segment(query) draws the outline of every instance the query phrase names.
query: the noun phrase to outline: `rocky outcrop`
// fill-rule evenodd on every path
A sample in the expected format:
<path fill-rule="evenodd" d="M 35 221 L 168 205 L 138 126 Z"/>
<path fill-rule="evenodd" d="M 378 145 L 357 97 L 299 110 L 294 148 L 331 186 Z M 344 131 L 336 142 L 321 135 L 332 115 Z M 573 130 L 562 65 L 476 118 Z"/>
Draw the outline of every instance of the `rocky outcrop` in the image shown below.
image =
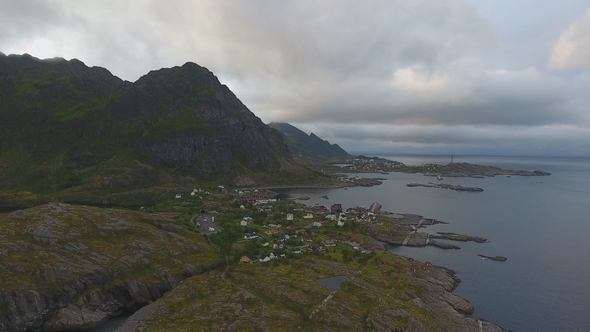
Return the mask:
<path fill-rule="evenodd" d="M 3 281 L 0 285 L 0 331 L 39 330 L 55 331 L 91 327 L 124 311 L 135 310 L 154 301 L 186 278 L 209 270 L 216 265 L 216 253 L 203 241 L 202 237 L 187 231 L 180 224 L 143 213 L 112 209 L 104 209 L 53 203 L 0 216 L 0 276 Z"/>
<path fill-rule="evenodd" d="M 356 331 L 360 330 L 409 332 L 414 331 L 506 331 L 497 325 L 469 317 L 473 312 L 473 306 L 466 300 L 452 293 L 459 281 L 454 271 L 437 267 L 421 268 L 419 273 L 412 272 L 409 276 L 404 268 L 391 270 L 385 275 L 380 271 L 316 258 L 307 256 L 278 266 L 257 264 L 236 266 L 232 271 L 231 284 L 215 273 L 199 275 L 186 280 L 162 298 L 133 314 L 117 331 L 188 330 L 213 329 L 227 331 L 240 331 L 250 329 L 265 331 L 292 331 L 305 330 Z M 317 278 L 345 275 L 347 279 L 338 290 L 331 290 L 316 283 Z M 391 255 L 383 255 L 374 259 L 397 259 Z M 295 279 L 290 272 L 294 270 L 299 271 Z M 259 278 L 263 274 L 269 278 Z M 375 265 L 371 259 L 368 264 Z"/>
<path fill-rule="evenodd" d="M 432 240 L 430 240 L 428 244 L 442 249 L 448 250 L 451 249 L 461 249 L 461 248 L 455 245 L 440 241 Z"/>

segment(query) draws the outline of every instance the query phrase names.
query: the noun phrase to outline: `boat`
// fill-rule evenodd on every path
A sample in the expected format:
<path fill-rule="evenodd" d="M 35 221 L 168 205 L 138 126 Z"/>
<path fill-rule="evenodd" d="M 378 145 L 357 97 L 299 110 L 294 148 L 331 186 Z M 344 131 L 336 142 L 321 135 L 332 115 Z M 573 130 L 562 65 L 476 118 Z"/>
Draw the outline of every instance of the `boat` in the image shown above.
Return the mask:
<path fill-rule="evenodd" d="M 441 175 L 437 175 L 437 179 L 439 180 L 443 180 L 442 176 Z"/>
<path fill-rule="evenodd" d="M 326 199 L 330 198 L 326 195 L 324 195 L 322 196 L 320 197 Z"/>

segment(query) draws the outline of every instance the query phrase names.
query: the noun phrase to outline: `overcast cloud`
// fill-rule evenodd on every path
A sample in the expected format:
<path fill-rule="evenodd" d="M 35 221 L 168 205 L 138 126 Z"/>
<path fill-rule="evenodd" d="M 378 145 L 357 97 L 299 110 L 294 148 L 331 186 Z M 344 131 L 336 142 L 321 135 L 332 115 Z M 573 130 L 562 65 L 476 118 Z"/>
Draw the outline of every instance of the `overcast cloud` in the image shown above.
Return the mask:
<path fill-rule="evenodd" d="M 0 0 L 0 51 L 4 53 L 27 53 L 40 58 L 60 57 L 80 59 L 88 65 L 104 67 L 123 79 L 134 81 L 151 70 L 179 65 L 191 61 L 209 68 L 263 121 L 289 122 L 353 151 L 553 155 L 590 156 L 590 1 L 499 0 L 495 1 L 462 0 L 314 1 L 229 1 L 221 0 L 199 1 L 170 0 L 166 1 Z"/>

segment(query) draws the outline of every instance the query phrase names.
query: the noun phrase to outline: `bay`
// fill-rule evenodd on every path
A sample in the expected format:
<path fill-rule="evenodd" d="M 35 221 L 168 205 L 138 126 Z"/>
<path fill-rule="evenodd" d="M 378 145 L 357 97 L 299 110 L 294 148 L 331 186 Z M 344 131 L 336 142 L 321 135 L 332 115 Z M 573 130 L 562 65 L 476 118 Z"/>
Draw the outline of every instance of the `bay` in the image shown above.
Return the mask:
<path fill-rule="evenodd" d="M 339 202 L 344 208 L 369 205 L 376 201 L 383 205 L 383 210 L 400 213 L 414 213 L 448 222 L 426 228 L 426 232 L 448 231 L 488 238 L 488 243 L 456 243 L 463 249 L 447 251 L 432 247 L 419 248 L 391 247 L 390 252 L 458 270 L 462 283 L 454 292 L 468 300 L 477 308 L 473 316 L 492 321 L 508 329 L 519 331 L 585 331 L 590 324 L 590 233 L 590 158 L 490 156 L 454 156 L 454 162 L 466 162 L 512 169 L 549 171 L 553 175 L 546 177 L 499 176 L 491 178 L 446 178 L 441 182 L 483 188 L 484 192 L 472 193 L 421 187 L 410 188 L 405 185 L 412 182 L 427 183 L 435 179 L 418 174 L 391 173 L 387 175 L 377 174 L 359 174 L 368 177 L 387 177 L 381 186 L 340 189 L 303 189 L 281 190 L 282 194 L 293 198 L 307 196 L 311 199 L 301 202 L 309 205 L 320 204 L 328 206 Z M 410 165 L 429 163 L 447 164 L 450 160 L 449 155 L 396 155 L 383 157 Z M 480 253 L 485 255 L 509 257 L 506 262 L 495 262 L 477 257 Z"/>

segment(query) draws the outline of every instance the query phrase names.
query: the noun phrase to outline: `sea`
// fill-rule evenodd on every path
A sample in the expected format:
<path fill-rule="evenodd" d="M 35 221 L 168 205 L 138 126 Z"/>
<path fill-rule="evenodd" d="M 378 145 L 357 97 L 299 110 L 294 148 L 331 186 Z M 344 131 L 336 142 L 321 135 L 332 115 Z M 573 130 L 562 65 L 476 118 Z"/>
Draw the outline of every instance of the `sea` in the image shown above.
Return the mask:
<path fill-rule="evenodd" d="M 443 231 L 483 237 L 489 239 L 487 243 L 459 242 L 446 241 L 461 246 L 460 250 L 445 250 L 434 247 L 415 248 L 396 246 L 389 246 L 390 252 L 454 269 L 462 281 L 454 293 L 467 299 L 475 307 L 474 318 L 482 318 L 514 331 L 590 331 L 590 158 L 495 156 L 466 156 L 453 156 L 454 161 L 519 170 L 540 170 L 553 173 L 544 177 L 501 176 L 481 178 L 445 178 L 441 181 L 418 174 L 393 173 L 387 174 L 354 174 L 359 176 L 386 178 L 380 186 L 331 189 L 302 189 L 280 190 L 281 195 L 294 198 L 307 196 L 311 199 L 300 202 L 308 205 L 341 203 L 344 208 L 369 205 L 374 202 L 383 204 L 382 210 L 397 213 L 410 213 L 440 220 L 449 223 L 430 226 L 421 230 L 432 234 Z M 402 162 L 407 165 L 419 165 L 428 163 L 447 164 L 451 160 L 449 155 L 382 155 L 381 157 Z M 460 192 L 443 189 L 405 186 L 413 182 L 423 183 L 438 182 L 484 188 L 483 192 Z M 481 258 L 477 254 L 508 257 L 507 261 L 501 262 Z"/>

